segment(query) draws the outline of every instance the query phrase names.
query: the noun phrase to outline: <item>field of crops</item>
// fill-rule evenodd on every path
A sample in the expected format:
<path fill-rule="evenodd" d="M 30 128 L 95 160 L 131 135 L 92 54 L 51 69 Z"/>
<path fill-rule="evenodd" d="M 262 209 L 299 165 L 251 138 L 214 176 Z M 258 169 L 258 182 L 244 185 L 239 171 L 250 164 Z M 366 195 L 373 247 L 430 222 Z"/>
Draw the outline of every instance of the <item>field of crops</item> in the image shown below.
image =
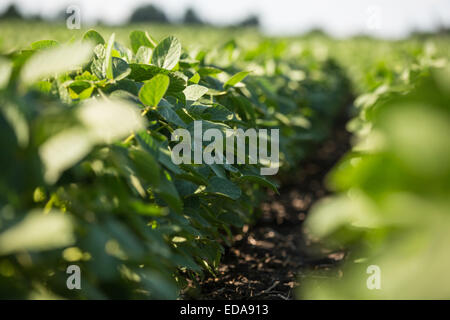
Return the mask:
<path fill-rule="evenodd" d="M 185 28 L 141 25 L 120 28 L 102 27 L 95 30 L 67 30 L 63 26 L 9 21 L 0 23 L 0 119 L 1 145 L 0 168 L 0 298 L 139 299 L 175 299 L 210 276 L 218 278 L 225 248 L 233 247 L 235 236 L 256 223 L 262 214 L 261 204 L 270 192 L 274 197 L 326 140 L 332 138 L 338 119 L 351 119 L 345 126 L 352 135 L 352 148 L 331 171 L 326 180 L 332 194 L 317 202 L 306 216 L 304 232 L 327 248 L 327 253 L 343 252 L 343 259 L 325 271 L 297 270 L 302 279 L 296 289 L 295 298 L 369 299 L 374 298 L 450 298 L 449 256 L 450 202 L 450 72 L 448 64 L 450 38 L 444 36 L 391 41 L 362 38 L 336 40 L 320 35 L 297 38 L 267 38 L 254 30 Z M 279 129 L 279 161 L 252 162 L 249 156 L 242 160 L 233 152 L 231 163 L 174 163 L 171 154 L 176 146 L 172 138 L 182 128 L 195 135 L 196 124 L 223 134 L 232 129 Z M 381 268 L 383 290 L 366 290 L 367 266 Z M 82 272 L 81 290 L 67 290 L 67 266 L 76 264 Z M 196 145 L 195 141 L 186 144 L 206 153 L 212 140 Z M 266 166 L 278 168 L 275 176 L 260 174 Z M 266 136 L 266 142 L 274 153 L 275 142 Z M 246 140 L 246 150 L 253 146 Z"/>

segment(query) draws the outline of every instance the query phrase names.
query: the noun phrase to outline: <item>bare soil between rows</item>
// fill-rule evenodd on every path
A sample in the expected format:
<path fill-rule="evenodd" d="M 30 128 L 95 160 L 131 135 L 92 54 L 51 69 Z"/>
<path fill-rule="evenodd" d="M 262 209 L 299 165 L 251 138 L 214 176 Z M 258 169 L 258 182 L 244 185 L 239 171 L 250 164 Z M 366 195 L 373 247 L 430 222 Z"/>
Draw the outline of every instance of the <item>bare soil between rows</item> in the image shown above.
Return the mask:
<path fill-rule="evenodd" d="M 296 289 L 302 285 L 302 276 L 308 270 L 315 269 L 328 270 L 344 259 L 345 251 L 332 252 L 313 239 L 303 230 L 302 225 L 310 208 L 319 200 L 330 193 L 325 186 L 325 177 L 339 160 L 350 148 L 350 135 L 345 129 L 347 116 L 341 116 L 337 121 L 329 138 L 316 151 L 310 158 L 299 165 L 298 171 L 288 177 L 283 183 L 278 195 L 272 192 L 268 192 L 266 200 L 261 204 L 262 215 L 255 225 L 243 227 L 243 232 L 235 236 L 235 241 L 232 247 L 226 249 L 222 262 L 215 277 L 209 276 L 199 282 L 182 295 L 186 298 L 190 299 L 235 300 L 264 299 L 290 300 L 297 298 Z M 339 277 L 339 271 L 334 270 L 334 277 Z"/>

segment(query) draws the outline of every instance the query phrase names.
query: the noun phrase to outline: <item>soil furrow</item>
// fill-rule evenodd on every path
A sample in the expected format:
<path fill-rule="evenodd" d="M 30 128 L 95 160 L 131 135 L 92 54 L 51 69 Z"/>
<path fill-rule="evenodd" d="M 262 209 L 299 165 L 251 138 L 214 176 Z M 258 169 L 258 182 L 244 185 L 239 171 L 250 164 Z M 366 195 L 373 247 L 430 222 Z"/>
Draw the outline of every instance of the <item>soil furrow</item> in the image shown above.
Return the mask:
<path fill-rule="evenodd" d="M 331 169 L 350 147 L 350 135 L 345 129 L 346 117 L 340 117 L 336 124 L 332 134 L 310 158 L 299 166 L 299 170 L 289 177 L 288 181 L 283 181 L 279 194 L 268 192 L 266 200 L 261 204 L 262 216 L 254 226 L 244 226 L 243 233 L 236 235 L 234 244 L 231 248 L 227 248 L 221 265 L 215 278 L 211 276 L 199 282 L 198 290 L 193 297 L 203 299 L 282 299 L 286 300 L 295 298 L 295 288 L 301 285 L 302 270 L 317 268 L 326 270 L 344 258 L 344 252 L 331 252 L 309 237 L 302 229 L 302 225 L 308 211 L 314 203 L 328 194 L 324 179 Z"/>

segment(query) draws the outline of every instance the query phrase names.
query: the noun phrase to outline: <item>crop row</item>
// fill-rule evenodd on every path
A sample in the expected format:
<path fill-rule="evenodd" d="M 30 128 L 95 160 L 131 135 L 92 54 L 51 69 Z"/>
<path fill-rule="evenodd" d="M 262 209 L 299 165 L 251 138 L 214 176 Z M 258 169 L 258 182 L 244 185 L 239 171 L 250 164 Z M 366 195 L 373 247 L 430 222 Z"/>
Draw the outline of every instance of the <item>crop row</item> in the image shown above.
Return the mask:
<path fill-rule="evenodd" d="M 275 41 L 262 43 L 249 49 L 240 48 L 234 41 L 228 42 L 218 50 L 186 52 L 175 37 L 167 37 L 158 43 L 145 32 L 135 31 L 130 34 L 130 49 L 115 41 L 114 33 L 107 41 L 98 33 L 90 29 L 81 41 L 63 44 L 50 40 L 36 41 L 28 48 L 5 54 L 0 58 L 0 129 L 1 133 L 0 216 L 0 296 L 4 298 L 49 297 L 84 298 L 177 298 L 180 289 L 206 272 L 214 273 L 220 261 L 224 245 L 230 244 L 233 232 L 257 218 L 259 201 L 267 188 L 278 189 L 274 179 L 260 175 L 260 165 L 240 164 L 174 164 L 171 159 L 171 133 L 180 128 L 193 132 L 194 121 L 201 121 L 203 128 L 214 128 L 223 131 L 236 128 L 279 129 L 281 175 L 291 170 L 328 134 L 330 125 L 349 95 L 347 79 L 333 61 L 312 58 L 301 60 Z M 71 264 L 81 268 L 81 290 L 68 290 L 66 269 Z"/>
<path fill-rule="evenodd" d="M 303 288 L 301 295 L 306 298 L 341 299 L 449 299 L 450 278 L 444 273 L 450 266 L 448 251 L 450 240 L 448 231 L 450 227 L 450 150 L 448 140 L 450 133 L 450 73 L 447 57 L 437 53 L 434 43 L 430 42 L 421 48 L 411 51 L 396 49 L 390 56 L 378 57 L 379 62 L 373 61 L 358 70 L 362 93 L 355 101 L 356 115 L 347 126 L 355 134 L 355 143 L 352 149 L 330 173 L 329 184 L 336 194 L 318 204 L 311 212 L 306 222 L 309 231 L 328 245 L 331 250 L 346 248 L 346 259 L 339 267 L 342 277 L 341 281 L 311 279 Z"/>

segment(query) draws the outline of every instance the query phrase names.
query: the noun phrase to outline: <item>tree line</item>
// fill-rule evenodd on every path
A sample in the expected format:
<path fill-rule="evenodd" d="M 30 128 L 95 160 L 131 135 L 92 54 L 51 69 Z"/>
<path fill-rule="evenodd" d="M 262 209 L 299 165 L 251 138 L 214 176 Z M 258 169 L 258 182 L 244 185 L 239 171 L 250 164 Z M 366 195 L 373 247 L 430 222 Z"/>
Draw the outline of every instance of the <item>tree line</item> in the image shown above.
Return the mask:
<path fill-rule="evenodd" d="M 128 24 L 139 23 L 149 23 L 172 24 L 199 25 L 199 26 L 212 25 L 213 24 L 202 19 L 193 8 L 187 8 L 181 19 L 176 20 L 170 19 L 162 9 L 155 5 L 151 4 L 146 4 L 136 8 L 132 13 L 127 21 Z M 0 20 L 20 19 L 25 20 L 39 21 L 50 20 L 57 21 L 65 19 L 68 15 L 64 9 L 52 19 L 45 18 L 38 15 L 24 15 L 13 3 L 2 13 L 0 13 Z M 258 16 L 253 14 L 240 21 L 230 26 L 241 27 L 260 27 L 260 20 Z"/>

